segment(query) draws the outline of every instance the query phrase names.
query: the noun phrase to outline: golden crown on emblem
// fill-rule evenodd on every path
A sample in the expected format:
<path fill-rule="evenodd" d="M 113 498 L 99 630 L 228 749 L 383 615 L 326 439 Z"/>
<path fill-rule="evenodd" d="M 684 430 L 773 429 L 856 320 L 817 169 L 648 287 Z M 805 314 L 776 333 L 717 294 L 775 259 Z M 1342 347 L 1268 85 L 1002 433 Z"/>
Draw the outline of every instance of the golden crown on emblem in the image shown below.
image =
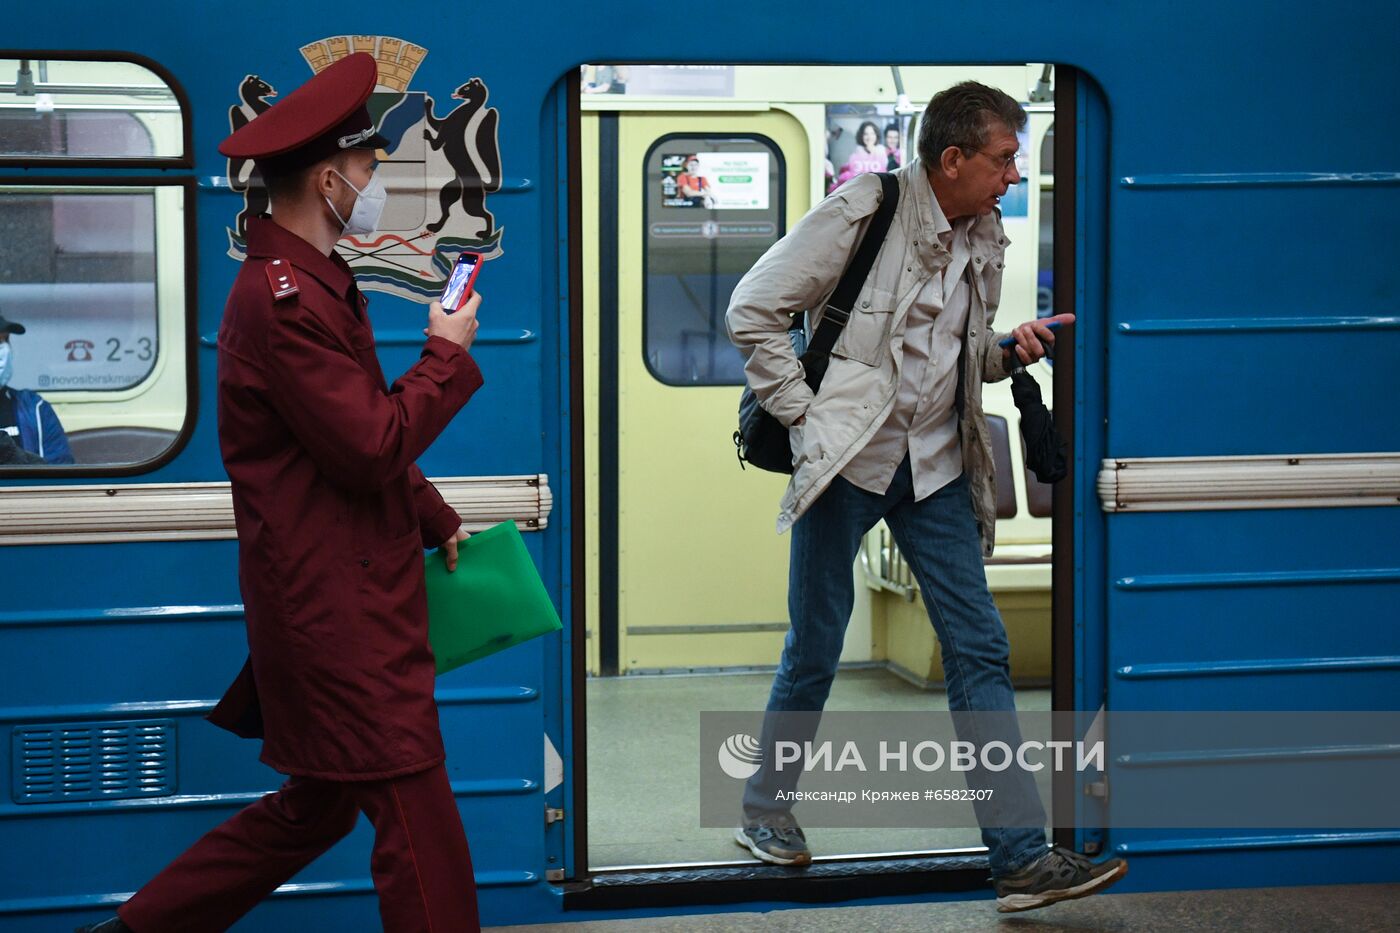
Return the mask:
<path fill-rule="evenodd" d="M 398 38 L 383 36 L 354 35 L 329 37 L 307 44 L 299 50 L 315 74 L 319 73 L 335 61 L 357 52 L 368 52 L 375 57 L 378 67 L 377 86 L 404 92 L 427 53 L 425 48 Z"/>

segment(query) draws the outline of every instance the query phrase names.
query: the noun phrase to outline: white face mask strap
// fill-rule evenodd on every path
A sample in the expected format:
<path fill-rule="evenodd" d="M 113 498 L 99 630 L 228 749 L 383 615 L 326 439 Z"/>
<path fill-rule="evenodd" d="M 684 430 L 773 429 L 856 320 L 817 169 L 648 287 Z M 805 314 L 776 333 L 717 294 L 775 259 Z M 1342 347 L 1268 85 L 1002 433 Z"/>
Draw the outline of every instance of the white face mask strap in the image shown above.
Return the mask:
<path fill-rule="evenodd" d="M 350 188 L 356 192 L 357 196 L 364 194 L 363 190 L 355 186 L 349 179 L 336 169 L 332 167 L 332 171 L 346 183 Z"/>
<path fill-rule="evenodd" d="M 348 225 L 348 220 L 342 218 L 328 197 L 322 196 L 337 221 L 341 226 L 343 232 Z"/>
<path fill-rule="evenodd" d="M 350 218 L 342 218 L 335 206 L 328 196 L 323 196 L 323 198 L 332 212 L 336 219 L 341 225 L 343 233 L 349 226 L 350 222 Z M 339 177 L 355 192 L 357 201 L 362 192 L 350 180 L 336 169 L 332 167 L 332 171 Z M 354 205 L 352 202 L 352 216 Z"/>

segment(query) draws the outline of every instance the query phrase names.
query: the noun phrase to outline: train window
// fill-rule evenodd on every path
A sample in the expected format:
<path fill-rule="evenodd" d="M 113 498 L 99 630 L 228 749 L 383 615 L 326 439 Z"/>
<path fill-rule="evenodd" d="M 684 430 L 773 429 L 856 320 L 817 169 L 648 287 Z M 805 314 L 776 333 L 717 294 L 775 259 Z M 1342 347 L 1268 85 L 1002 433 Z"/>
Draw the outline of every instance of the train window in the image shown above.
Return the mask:
<path fill-rule="evenodd" d="M 0 338 L 0 423 L 0 463 L 8 465 L 131 465 L 154 460 L 173 444 L 186 418 L 186 318 L 185 187 L 179 183 L 120 186 L 0 186 Z"/>
<path fill-rule="evenodd" d="M 1052 123 L 1045 133 L 1040 149 L 1039 170 L 1040 174 L 1037 291 L 1037 317 L 1047 317 L 1053 315 L 1054 221 L 1054 186 L 1053 182 L 1054 148 L 1054 127 Z"/>
<path fill-rule="evenodd" d="M 654 142 L 644 159 L 644 358 L 651 373 L 663 383 L 678 386 L 743 385 L 743 358 L 728 339 L 723 320 L 730 296 L 741 277 L 784 232 L 785 165 L 780 149 L 771 139 L 755 134 L 729 136 L 670 134 Z"/>
<path fill-rule="evenodd" d="M 0 160 L 105 161 L 120 160 L 165 161 L 185 156 L 184 123 L 181 105 L 173 88 L 151 69 L 131 61 L 89 61 L 42 59 L 0 59 Z"/>

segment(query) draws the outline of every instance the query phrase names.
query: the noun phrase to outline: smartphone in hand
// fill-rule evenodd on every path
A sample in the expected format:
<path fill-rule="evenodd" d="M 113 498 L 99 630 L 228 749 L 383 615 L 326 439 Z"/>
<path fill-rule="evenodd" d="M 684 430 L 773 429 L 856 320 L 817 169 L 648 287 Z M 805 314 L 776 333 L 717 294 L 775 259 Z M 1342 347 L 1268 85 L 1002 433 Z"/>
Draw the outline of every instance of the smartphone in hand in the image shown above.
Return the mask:
<path fill-rule="evenodd" d="M 1013 334 L 999 341 L 998 346 L 1013 352 L 1016 344 L 1016 340 Z M 1059 328 L 1060 322 L 1057 321 L 1046 324 L 1047 329 L 1054 331 Z M 1046 345 L 1047 350 L 1051 349 Z"/>
<path fill-rule="evenodd" d="M 1016 369 L 1024 368 L 1027 364 L 1023 363 L 1016 351 L 1017 342 L 1013 334 L 1001 340 L 998 345 L 1007 352 L 1013 373 Z M 1054 360 L 1053 345 L 1042 342 L 1041 345 L 1044 352 L 1043 358 L 1050 362 Z M 1046 323 L 1046 327 L 1052 331 L 1056 331 L 1060 325 L 1059 321 Z"/>
<path fill-rule="evenodd" d="M 460 254 L 444 289 L 440 301 L 445 312 L 450 314 L 460 309 L 471 296 L 473 285 L 482 264 L 482 256 L 477 253 L 464 251 Z"/>

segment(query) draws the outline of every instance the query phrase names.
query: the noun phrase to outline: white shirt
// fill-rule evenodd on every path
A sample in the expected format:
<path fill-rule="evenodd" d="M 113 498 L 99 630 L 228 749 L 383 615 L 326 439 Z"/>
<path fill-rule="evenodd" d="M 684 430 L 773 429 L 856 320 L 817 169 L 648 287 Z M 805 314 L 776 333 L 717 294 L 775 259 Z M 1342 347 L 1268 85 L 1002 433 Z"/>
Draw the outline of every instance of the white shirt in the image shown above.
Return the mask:
<path fill-rule="evenodd" d="M 841 476 L 860 488 L 876 494 L 885 494 L 901 461 L 908 454 L 911 460 L 915 500 L 923 500 L 957 478 L 963 469 L 956 408 L 958 361 L 966 328 L 970 302 L 965 272 L 969 259 L 966 221 L 950 229 L 934 202 L 939 238 L 952 249 L 950 265 L 923 284 L 909 311 L 905 323 L 901 380 L 892 412 L 867 445 L 842 469 Z"/>

